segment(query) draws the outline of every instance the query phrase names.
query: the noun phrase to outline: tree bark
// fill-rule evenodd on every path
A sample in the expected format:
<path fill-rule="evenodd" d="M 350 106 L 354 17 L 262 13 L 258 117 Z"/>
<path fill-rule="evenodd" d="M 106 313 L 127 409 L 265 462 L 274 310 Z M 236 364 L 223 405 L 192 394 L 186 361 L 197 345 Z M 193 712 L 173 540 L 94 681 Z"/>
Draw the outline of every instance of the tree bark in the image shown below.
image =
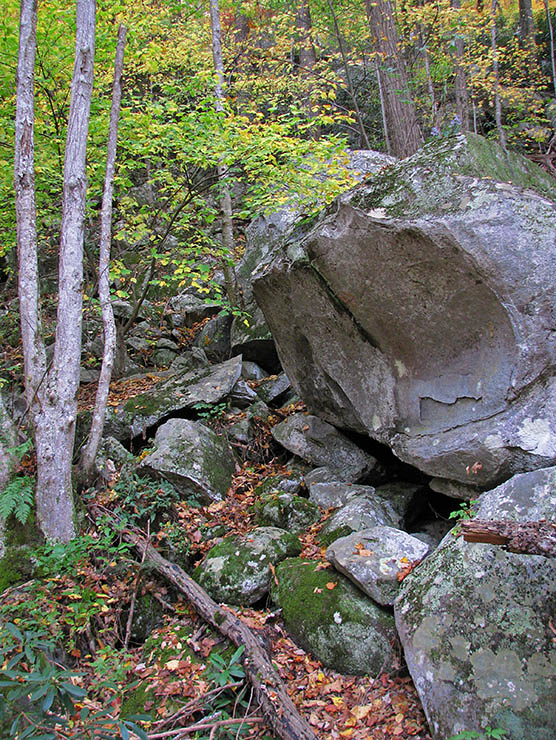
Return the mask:
<path fill-rule="evenodd" d="M 545 521 L 538 521 L 522 522 L 469 520 L 461 522 L 461 528 L 465 541 L 502 545 L 511 552 L 518 553 L 540 555 L 547 557 L 556 557 L 556 523 Z"/>
<path fill-rule="evenodd" d="M 109 274 L 111 245 L 111 230 L 113 187 L 115 168 L 118 130 L 121 102 L 121 86 L 127 28 L 120 24 L 118 31 L 118 39 L 115 59 L 113 88 L 107 149 L 107 159 L 101 213 L 101 226 L 99 264 L 99 299 L 101 307 L 104 333 L 104 345 L 102 362 L 89 438 L 82 454 L 81 467 L 85 478 L 91 474 L 102 435 L 116 346 L 116 329 L 110 294 Z"/>
<path fill-rule="evenodd" d="M 235 275 L 232 265 L 227 261 L 233 259 L 235 246 L 232 215 L 233 214 L 230 190 L 226 182 L 227 168 L 224 163 L 220 162 L 217 169 L 221 190 L 220 201 L 222 224 L 222 243 L 225 250 L 229 255 L 222 260 L 226 291 L 232 307 L 238 307 L 238 300 Z M 221 30 L 219 4 L 218 0 L 210 0 L 210 14 L 213 62 L 216 74 L 215 99 L 215 108 L 218 114 L 224 114 L 224 70 L 221 40 Z"/>
<path fill-rule="evenodd" d="M 161 575 L 168 580 L 187 597 L 202 618 L 228 638 L 237 646 L 245 646 L 243 663 L 246 674 L 254 689 L 264 715 L 269 725 L 277 736 L 283 740 L 316 740 L 316 736 L 310 726 L 299 714 L 274 668 L 270 659 L 254 633 L 237 617 L 231 612 L 224 609 L 211 599 L 205 591 L 180 568 L 163 557 L 143 538 L 126 530 L 123 534 L 124 539 L 134 545 L 145 556 L 145 560 Z"/>
<path fill-rule="evenodd" d="M 416 109 L 409 90 L 409 80 L 402 54 L 392 5 L 389 0 L 364 0 L 370 26 L 373 48 L 378 58 L 378 72 L 380 79 L 390 144 L 393 155 L 402 158 L 413 154 L 422 145 L 422 137 L 417 117 Z"/>
<path fill-rule="evenodd" d="M 469 115 L 469 94 L 466 71 L 464 65 L 465 43 L 461 33 L 456 33 L 454 43 L 454 54 L 453 54 L 455 69 L 455 86 L 456 112 L 459 119 L 462 131 L 468 131 L 470 128 Z M 450 5 L 455 11 L 461 9 L 461 0 L 451 0 Z"/>
<path fill-rule="evenodd" d="M 519 35 L 521 44 L 524 47 L 534 47 L 535 43 L 534 28 L 534 22 L 532 4 L 532 0 L 519 0 L 519 23 L 520 31 Z"/>
<path fill-rule="evenodd" d="M 67 541 L 75 535 L 71 473 L 79 378 L 81 346 L 84 217 L 86 188 L 86 148 L 92 91 L 95 31 L 95 0 L 76 0 L 76 47 L 66 142 L 59 262 L 59 289 L 53 365 L 47 369 L 41 330 L 37 257 L 33 130 L 34 126 L 33 87 L 36 45 L 36 0 L 22 0 L 16 105 L 16 142 L 15 167 L 20 306 L 25 368 L 26 395 L 33 423 L 37 460 L 37 516 L 39 525 L 46 538 Z"/>
<path fill-rule="evenodd" d="M 549 44 L 552 78 L 553 90 L 556 94 L 556 57 L 555 50 L 554 33 L 551 16 L 548 0 L 543 0 L 549 34 Z"/>
<path fill-rule="evenodd" d="M 498 53 L 497 38 L 496 15 L 499 5 L 497 0 L 492 0 L 491 7 L 491 47 L 493 63 L 495 119 L 499 137 L 500 143 L 505 152 L 507 152 L 507 147 L 505 134 L 502 122 L 502 106 L 500 92 L 499 57 Z"/>

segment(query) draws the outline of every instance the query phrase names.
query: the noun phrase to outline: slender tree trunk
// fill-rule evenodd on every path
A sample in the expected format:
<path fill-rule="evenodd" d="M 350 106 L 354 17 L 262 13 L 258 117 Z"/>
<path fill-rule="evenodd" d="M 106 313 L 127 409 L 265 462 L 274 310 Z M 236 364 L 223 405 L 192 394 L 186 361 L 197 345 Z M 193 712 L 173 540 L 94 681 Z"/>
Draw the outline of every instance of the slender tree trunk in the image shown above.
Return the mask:
<path fill-rule="evenodd" d="M 222 261 L 222 265 L 228 298 L 232 306 L 236 307 L 238 303 L 235 275 L 233 267 L 228 261 L 233 259 L 235 244 L 233 233 L 232 208 L 232 203 L 230 190 L 226 182 L 227 169 L 224 163 L 219 163 L 218 168 L 218 176 L 221 188 L 220 201 L 222 224 L 222 244 L 228 254 Z M 215 109 L 219 114 L 224 114 L 224 69 L 222 53 L 220 16 L 218 0 L 210 0 L 210 13 L 213 61 L 216 74 L 215 99 Z"/>
<path fill-rule="evenodd" d="M 421 146 L 422 138 L 415 106 L 411 98 L 409 87 L 409 80 L 402 54 L 392 5 L 389 0 L 365 0 L 366 9 L 370 26 L 373 48 L 378 57 L 379 69 L 384 105 L 384 109 L 392 152 L 395 156 L 404 157 L 411 155 Z"/>
<path fill-rule="evenodd" d="M 95 0 L 76 0 L 76 47 L 66 143 L 59 262 L 59 290 L 56 335 L 52 366 L 47 369 L 44 346 L 40 330 L 40 318 L 34 183 L 33 108 L 33 84 L 36 44 L 36 0 L 22 0 L 16 110 L 16 139 L 15 170 L 19 273 L 19 288 L 25 367 L 26 394 L 33 422 L 37 460 L 37 512 L 39 525 L 46 538 L 68 541 L 75 535 L 71 473 L 80 366 L 82 301 L 84 220 L 86 185 L 86 149 L 93 79 L 95 27 Z"/>
<path fill-rule="evenodd" d="M 519 25 L 520 29 L 519 36 L 522 47 L 534 47 L 535 43 L 534 30 L 534 22 L 532 4 L 532 0 L 519 0 Z"/>
<path fill-rule="evenodd" d="M 311 79 L 313 76 L 313 70 L 316 63 L 316 56 L 312 38 L 312 22 L 308 0 L 296 0 L 296 13 L 295 22 L 296 30 L 295 37 L 297 52 L 298 64 L 300 76 L 305 82 L 306 87 L 302 94 L 302 99 L 307 118 L 310 119 L 315 117 L 312 104 L 312 88 Z M 313 138 L 318 139 L 320 135 L 319 127 L 314 127 L 311 132 Z"/>
<path fill-rule="evenodd" d="M 554 33 L 548 0 L 543 0 L 547 22 L 548 32 L 549 30 L 550 48 L 550 54 L 552 77 L 553 90 L 556 94 L 556 59 L 555 50 Z"/>
<path fill-rule="evenodd" d="M 102 314 L 104 334 L 104 347 L 102 363 L 89 439 L 84 449 L 81 460 L 81 468 L 85 476 L 89 476 L 92 470 L 102 435 L 114 359 L 116 340 L 116 329 L 110 294 L 109 274 L 110 262 L 112 204 L 118 130 L 121 102 L 121 86 L 127 28 L 121 24 L 119 30 L 114 69 L 114 78 L 107 150 L 107 160 L 101 214 L 100 254 L 99 259 L 99 297 Z"/>
<path fill-rule="evenodd" d="M 494 86 L 494 97 L 495 119 L 501 145 L 506 152 L 507 148 L 505 134 L 502 122 L 502 108 L 500 92 L 499 64 L 497 40 L 496 14 L 498 7 L 498 0 L 492 0 L 491 9 L 491 47 L 493 62 Z"/>
<path fill-rule="evenodd" d="M 332 0 L 328 0 L 328 6 L 332 16 L 337 40 L 341 55 L 350 97 L 353 105 L 361 137 L 361 144 L 365 149 L 370 149 L 370 145 L 363 121 L 354 87 L 353 86 L 350 72 L 338 23 L 336 14 L 333 7 Z"/>
<path fill-rule="evenodd" d="M 469 118 L 469 94 L 467 78 L 464 64 L 465 46 L 463 35 L 460 33 L 456 33 L 454 44 L 454 54 L 453 54 L 455 69 L 455 86 L 456 112 L 460 121 L 461 129 L 466 132 L 470 127 Z M 450 5 L 455 10 L 459 10 L 461 6 L 461 0 L 451 0 Z"/>

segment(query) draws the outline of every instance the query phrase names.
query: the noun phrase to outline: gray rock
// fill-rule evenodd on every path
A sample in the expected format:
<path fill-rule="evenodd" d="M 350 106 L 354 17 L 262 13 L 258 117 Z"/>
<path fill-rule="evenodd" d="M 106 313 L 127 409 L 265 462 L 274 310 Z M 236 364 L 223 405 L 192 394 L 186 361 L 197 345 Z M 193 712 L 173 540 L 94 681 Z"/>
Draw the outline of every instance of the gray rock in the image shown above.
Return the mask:
<path fill-rule="evenodd" d="M 435 551 L 403 581 L 395 607 L 397 628 L 404 648 L 407 664 L 420 697 L 435 740 L 443 740 L 464 730 L 480 732 L 487 725 L 503 729 L 508 740 L 553 740 L 556 723 L 556 654 L 549 625 L 556 609 L 556 560 L 539 556 L 514 554 L 492 545 L 466 542 L 449 534 Z M 556 469 L 550 468 L 520 475 L 479 498 L 478 517 L 516 520 L 554 519 L 556 505 Z"/>
<path fill-rule="evenodd" d="M 231 404 L 240 408 L 246 408 L 260 399 L 256 392 L 248 385 L 246 381 L 239 377 L 232 390 L 230 396 L 230 400 Z"/>
<path fill-rule="evenodd" d="M 311 478 L 308 484 L 309 494 L 309 499 L 324 509 L 333 508 L 339 508 L 346 504 L 351 497 L 376 493 L 376 489 L 371 486 L 357 485 L 345 482 L 331 481 L 333 482 L 313 482 Z"/>
<path fill-rule="evenodd" d="M 216 601 L 246 606 L 253 604 L 268 592 L 271 579 L 270 564 L 275 566 L 284 558 L 298 554 L 300 550 L 299 541 L 297 537 L 281 529 L 273 527 L 262 527 L 252 530 L 246 537 L 233 537 L 224 540 L 209 551 L 205 559 L 194 571 L 193 577 Z"/>
<path fill-rule="evenodd" d="M 206 503 L 223 499 L 230 485 L 235 469 L 235 459 L 224 437 L 216 435 L 212 430 L 200 423 L 183 419 L 171 419 L 160 427 L 155 436 L 155 450 L 141 461 L 138 470 L 154 477 L 168 480 L 185 497 L 193 497 Z"/>
<path fill-rule="evenodd" d="M 462 483 L 441 478 L 432 478 L 429 484 L 430 488 L 434 491 L 459 500 L 465 500 L 470 501 L 477 498 L 479 491 L 474 487 Z"/>
<path fill-rule="evenodd" d="M 400 518 L 393 508 L 390 503 L 381 498 L 374 493 L 369 492 L 364 494 L 350 497 L 345 504 L 327 519 L 319 534 L 319 541 L 321 545 L 328 545 L 341 537 L 347 536 L 353 532 L 358 532 L 378 525 L 398 528 L 400 524 Z"/>
<path fill-rule="evenodd" d="M 506 156 L 497 145 L 470 134 L 436 142 L 343 195 L 310 224 L 304 224 L 304 235 L 286 239 L 253 274 L 254 293 L 271 329 L 286 373 L 311 412 L 338 426 L 366 434 L 390 446 L 399 458 L 434 476 L 482 488 L 508 478 L 512 473 L 556 463 L 556 334 L 553 330 L 556 299 L 555 268 L 556 205 L 543 195 L 555 196 L 554 184 L 540 170 L 516 155 Z"/>
<path fill-rule="evenodd" d="M 185 326 L 190 327 L 194 324 L 209 316 L 213 316 L 221 311 L 222 307 L 221 305 L 199 297 L 194 295 L 186 294 L 181 294 L 171 298 L 169 304 L 171 311 L 169 318 L 172 327 L 177 328 Z"/>
<path fill-rule="evenodd" d="M 376 487 L 376 494 L 389 501 L 404 520 L 411 511 L 412 505 L 417 495 L 426 488 L 421 484 L 417 484 L 405 481 L 393 481 L 393 482 Z"/>
<path fill-rule="evenodd" d="M 81 367 L 79 380 L 80 384 L 85 384 L 97 382 L 99 378 L 100 374 L 100 370 L 96 368 L 88 367 Z"/>
<path fill-rule="evenodd" d="M 244 360 L 242 364 L 242 377 L 247 380 L 261 380 L 267 376 L 267 373 L 258 365 L 254 362 Z"/>
<path fill-rule="evenodd" d="M 135 396 L 119 406 L 116 410 L 107 414 L 106 431 L 121 440 L 135 437 L 157 424 L 170 414 L 180 410 L 194 408 L 196 404 L 217 404 L 227 398 L 238 379 L 241 371 L 241 356 L 212 367 L 202 368 L 171 377 L 161 382 L 149 391 Z"/>
<path fill-rule="evenodd" d="M 291 387 L 289 380 L 285 374 L 282 373 L 277 376 L 271 376 L 259 382 L 256 387 L 257 395 L 268 404 L 269 404 L 279 399 Z"/>
<path fill-rule="evenodd" d="M 202 348 L 205 352 L 210 362 L 221 362 L 227 360 L 231 355 L 230 332 L 232 321 L 232 315 L 223 312 L 219 314 L 205 325 L 194 341 L 194 346 Z"/>
<path fill-rule="evenodd" d="M 262 526 L 274 526 L 292 532 L 300 532 L 307 529 L 320 519 L 320 511 L 317 505 L 300 496 L 290 493 L 278 491 L 270 491 L 262 496 L 254 505 L 256 523 Z"/>
<path fill-rule="evenodd" d="M 326 556 L 336 569 L 345 575 L 359 588 L 380 605 L 393 605 L 399 589 L 400 583 L 397 576 L 407 566 L 423 559 L 429 551 L 429 546 L 418 539 L 398 529 L 382 526 L 376 526 L 336 540 L 327 549 Z"/>
<path fill-rule="evenodd" d="M 376 460 L 358 447 L 331 425 L 314 416 L 302 413 L 298 413 L 289 417 L 283 422 L 273 427 L 272 432 L 274 438 L 286 449 L 313 465 L 318 466 L 325 466 L 335 473 L 336 480 L 342 480 L 353 482 L 360 480 L 370 473 L 376 465 Z"/>
<path fill-rule="evenodd" d="M 360 591 L 343 575 L 319 568 L 319 564 L 314 561 L 296 558 L 284 560 L 276 569 L 277 583 L 271 583 L 273 599 L 280 605 L 286 628 L 296 642 L 326 666 L 341 673 L 378 675 L 382 671 L 391 671 L 393 661 L 393 647 L 396 637 L 391 613 L 380 607 Z"/>
<path fill-rule="evenodd" d="M 173 360 L 169 368 L 170 371 L 174 374 L 189 372 L 199 368 L 205 368 L 209 366 L 209 361 L 203 349 L 196 347 L 192 347 L 191 349 L 181 354 Z"/>

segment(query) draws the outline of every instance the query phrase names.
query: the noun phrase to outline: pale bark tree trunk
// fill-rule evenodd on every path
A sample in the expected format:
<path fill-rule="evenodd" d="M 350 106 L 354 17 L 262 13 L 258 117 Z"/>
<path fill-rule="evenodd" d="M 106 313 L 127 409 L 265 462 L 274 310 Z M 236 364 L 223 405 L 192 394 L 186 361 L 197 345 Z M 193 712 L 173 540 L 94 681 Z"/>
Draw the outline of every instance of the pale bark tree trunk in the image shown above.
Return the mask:
<path fill-rule="evenodd" d="M 373 49 L 377 55 L 384 106 L 384 110 L 392 153 L 398 157 L 406 157 L 415 152 L 423 143 L 415 106 L 411 98 L 408 75 L 402 54 L 392 5 L 389 0 L 365 0 L 365 4 L 370 26 Z"/>
<path fill-rule="evenodd" d="M 351 76 L 338 23 L 336 14 L 331 0 L 328 0 L 328 6 L 332 16 L 337 40 L 341 55 L 347 83 L 349 94 L 351 98 L 359 129 L 361 138 L 361 146 L 366 149 L 370 149 L 370 145 L 361 114 Z"/>
<path fill-rule="evenodd" d="M 499 137 L 500 143 L 503 149 L 507 152 L 507 147 L 505 135 L 502 122 L 502 107 L 500 91 L 499 62 L 497 40 L 496 13 L 499 7 L 498 0 L 492 0 L 491 9 L 491 47 L 493 63 L 494 87 L 494 97 L 495 119 Z"/>
<path fill-rule="evenodd" d="M 553 90 L 556 94 L 556 60 L 555 49 L 554 34 L 550 11 L 548 0 L 543 0 L 549 34 L 550 45 L 550 54 L 552 77 Z"/>
<path fill-rule="evenodd" d="M 297 50 L 298 64 L 300 75 L 305 82 L 306 88 L 302 95 L 302 100 L 306 115 L 310 119 L 315 117 L 312 104 L 312 90 L 311 79 L 313 76 L 313 70 L 316 63 L 316 56 L 312 38 L 312 22 L 308 0 L 296 0 L 296 14 L 295 21 L 296 31 L 295 38 Z M 320 134 L 319 128 L 313 128 L 311 133 L 314 138 L 318 138 Z"/>
<path fill-rule="evenodd" d="M 84 476 L 89 476 L 93 468 L 94 462 L 101 440 L 112 372 L 116 343 L 116 329 L 110 294 L 109 271 L 110 266 L 112 203 L 118 130 L 121 102 L 121 86 L 127 28 L 120 24 L 115 60 L 113 89 L 107 150 L 107 159 L 101 213 L 101 230 L 99 250 L 99 298 L 102 314 L 104 334 L 104 351 L 89 438 L 82 454 L 81 467 Z"/>
<path fill-rule="evenodd" d="M 455 83 L 456 113 L 460 121 L 461 129 L 466 132 L 470 127 L 469 118 L 469 94 L 467 78 L 464 64 L 465 44 L 462 34 L 457 33 L 455 39 L 454 47 Z M 451 0 L 450 4 L 453 9 L 459 10 L 461 6 L 461 0 Z"/>
<path fill-rule="evenodd" d="M 535 43 L 534 30 L 534 22 L 532 4 L 532 0 L 519 0 L 519 21 L 520 31 L 519 35 L 521 44 L 524 48 L 530 46 L 534 47 Z"/>
<path fill-rule="evenodd" d="M 80 366 L 81 341 L 84 218 L 86 186 L 86 149 L 93 79 L 95 28 L 95 0 L 76 0 L 76 46 L 66 144 L 59 260 L 59 289 L 54 354 L 51 368 L 46 368 L 45 351 L 40 329 L 39 284 L 38 279 L 34 182 L 33 109 L 34 68 L 36 45 L 36 0 L 22 0 L 17 84 L 15 176 L 21 322 L 24 353 L 26 393 L 33 423 L 37 460 L 37 515 L 40 528 L 46 538 L 67 541 L 75 536 L 71 474 Z"/>
<path fill-rule="evenodd" d="M 213 62 L 216 74 L 215 99 L 215 109 L 219 114 L 224 114 L 224 70 L 221 40 L 221 30 L 219 6 L 218 0 L 210 0 L 210 14 Z M 220 201 L 222 224 L 222 243 L 229 256 L 229 260 L 233 259 L 235 244 L 233 231 L 231 191 L 226 183 L 227 167 L 222 161 L 218 166 L 218 176 L 221 188 L 220 195 Z M 238 299 L 234 269 L 225 256 L 222 264 L 227 294 L 232 307 L 238 307 Z"/>

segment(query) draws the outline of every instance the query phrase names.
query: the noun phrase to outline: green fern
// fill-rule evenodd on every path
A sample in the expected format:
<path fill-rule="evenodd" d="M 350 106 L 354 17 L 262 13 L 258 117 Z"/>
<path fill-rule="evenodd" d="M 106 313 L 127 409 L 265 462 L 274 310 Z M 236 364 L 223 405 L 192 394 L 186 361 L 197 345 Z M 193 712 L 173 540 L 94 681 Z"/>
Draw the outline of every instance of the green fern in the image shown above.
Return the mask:
<path fill-rule="evenodd" d="M 0 493 L 0 516 L 5 520 L 12 514 L 23 525 L 25 524 L 33 506 L 34 498 L 34 480 L 31 476 L 14 477 Z"/>

